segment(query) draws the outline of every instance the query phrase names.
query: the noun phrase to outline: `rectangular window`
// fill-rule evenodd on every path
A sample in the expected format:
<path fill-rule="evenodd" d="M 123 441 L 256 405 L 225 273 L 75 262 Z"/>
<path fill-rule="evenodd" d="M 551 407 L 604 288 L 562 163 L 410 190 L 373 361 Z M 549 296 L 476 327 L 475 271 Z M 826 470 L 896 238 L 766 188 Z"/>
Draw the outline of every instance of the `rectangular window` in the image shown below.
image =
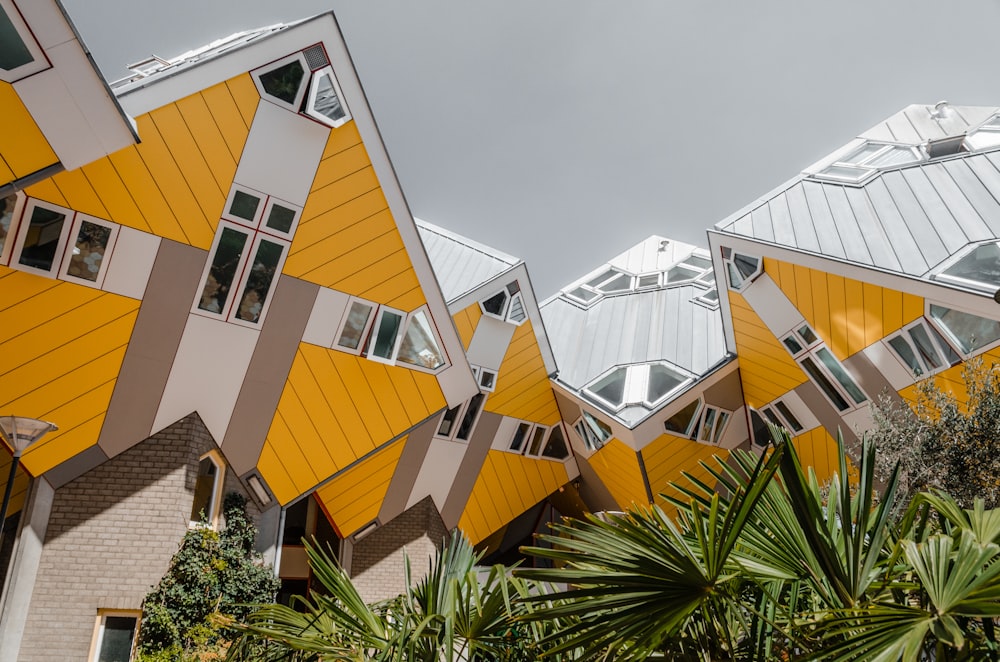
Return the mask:
<path fill-rule="evenodd" d="M 130 662 L 133 655 L 140 616 L 139 612 L 100 610 L 90 658 L 91 662 Z"/>
<path fill-rule="evenodd" d="M 375 305 L 370 303 L 358 300 L 352 300 L 338 335 L 337 348 L 347 350 L 353 353 L 360 353 L 374 317 Z"/>
<path fill-rule="evenodd" d="M 0 199 L 0 264 L 8 264 L 9 256 L 14 243 L 14 233 L 17 228 L 17 222 L 20 218 L 22 209 L 26 200 L 23 194 L 12 193 Z"/>
<path fill-rule="evenodd" d="M 508 447 L 509 450 L 515 452 L 522 453 L 529 439 L 532 426 L 532 424 L 527 422 L 520 422 L 515 430 L 514 434 Z"/>
<path fill-rule="evenodd" d="M 241 295 L 235 311 L 235 319 L 256 325 L 263 317 L 270 300 L 269 294 L 283 262 L 284 254 L 287 244 L 277 242 L 258 236 L 252 253 L 254 257 L 248 266 Z"/>
<path fill-rule="evenodd" d="M 803 426 L 783 401 L 777 400 L 772 406 L 762 407 L 761 412 L 770 422 L 781 427 L 785 428 L 791 432 L 796 433 L 803 431 Z"/>
<path fill-rule="evenodd" d="M 220 455 L 215 451 L 205 454 L 200 460 L 195 483 L 190 520 L 191 526 L 208 526 L 214 529 L 218 522 L 224 479 L 225 465 Z"/>
<path fill-rule="evenodd" d="M 994 320 L 933 304 L 929 304 L 929 310 L 930 316 L 956 345 L 963 354 L 967 355 L 991 345 L 1000 340 L 1000 322 Z"/>
<path fill-rule="evenodd" d="M 706 404 L 691 431 L 690 437 L 701 443 L 717 445 L 731 417 L 731 412 Z"/>
<path fill-rule="evenodd" d="M 449 409 L 443 414 L 435 434 L 439 437 L 451 440 L 467 442 L 473 434 L 486 397 L 483 393 L 478 393 L 468 401 L 457 406 Z"/>
<path fill-rule="evenodd" d="M 66 280 L 98 287 L 102 287 L 110 255 L 113 250 L 120 226 L 103 220 L 78 214 L 70 235 L 71 239 L 68 245 L 60 275 Z"/>
<path fill-rule="evenodd" d="M 922 318 L 885 341 L 897 357 L 909 370 L 915 376 L 925 376 L 959 363 L 961 359 L 951 346 L 927 321 Z"/>
<path fill-rule="evenodd" d="M 401 312 L 385 307 L 381 307 L 373 330 L 367 357 L 373 360 L 390 363 L 392 362 L 396 351 L 401 328 L 405 315 Z"/>
<path fill-rule="evenodd" d="M 866 402 L 867 398 L 854 379 L 828 349 L 821 338 L 807 325 L 801 325 L 791 333 L 782 339 L 782 343 L 810 378 L 839 411 L 844 412 Z"/>
<path fill-rule="evenodd" d="M 199 310 L 221 316 L 225 316 L 230 306 L 231 300 L 230 294 L 243 267 L 247 247 L 250 237 L 250 232 L 227 225 L 220 227 L 210 251 L 210 256 L 203 279 L 201 293 L 197 306 Z"/>
<path fill-rule="evenodd" d="M 71 210 L 31 199 L 27 204 L 22 222 L 20 226 L 11 265 L 35 273 L 54 276 L 59 268 L 72 223 L 73 214 Z"/>
<path fill-rule="evenodd" d="M 532 433 L 530 444 L 525 450 L 525 455 L 533 457 L 539 457 L 541 454 L 544 447 L 544 442 L 549 429 L 540 425 L 536 425 Z"/>
<path fill-rule="evenodd" d="M 583 412 L 581 419 L 578 420 L 574 427 L 581 439 L 589 450 L 595 451 L 601 448 L 612 436 L 612 432 L 609 426 L 592 415 L 588 412 Z"/>
<path fill-rule="evenodd" d="M 46 69 L 49 65 L 44 53 L 35 40 L 30 30 L 21 17 L 20 13 L 11 0 L 0 0 L 0 80 L 11 83 Z"/>

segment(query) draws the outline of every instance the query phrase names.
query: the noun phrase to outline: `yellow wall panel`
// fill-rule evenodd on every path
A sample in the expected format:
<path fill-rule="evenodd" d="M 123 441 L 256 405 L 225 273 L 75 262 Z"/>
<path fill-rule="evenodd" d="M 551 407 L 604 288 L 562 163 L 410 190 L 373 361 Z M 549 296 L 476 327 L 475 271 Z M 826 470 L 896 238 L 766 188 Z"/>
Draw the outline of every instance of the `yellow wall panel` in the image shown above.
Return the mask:
<path fill-rule="evenodd" d="M 0 181 L 5 183 L 13 181 L 16 178 L 13 171 L 0 154 Z"/>
<path fill-rule="evenodd" d="M 647 506 L 648 502 L 645 486 L 639 465 L 637 453 L 617 439 L 611 439 L 607 444 L 590 457 L 588 461 L 622 509 L 628 509 L 634 504 Z"/>
<path fill-rule="evenodd" d="M 454 314 L 453 318 L 457 330 L 462 341 L 463 347 L 467 350 L 469 347 L 477 325 L 483 314 L 480 306 L 477 302 L 468 306 L 464 309 Z"/>
<path fill-rule="evenodd" d="M 241 156 L 249 130 L 250 125 L 245 120 L 227 83 L 223 82 L 203 90 L 200 94 L 205 103 L 209 113 L 215 122 L 224 140 L 233 161 L 238 162 Z M 253 84 L 248 74 L 246 78 Z M 254 101 L 254 113 L 257 108 Z M 186 112 L 186 108 L 182 108 L 182 112 Z"/>
<path fill-rule="evenodd" d="M 19 466 L 16 470 L 15 476 L 7 512 L 7 518 L 17 513 L 22 509 L 27 492 L 29 481 L 29 476 L 24 470 L 23 466 Z M 11 453 L 0 450 L 0 491 L 5 489 L 10 471 L 12 458 Z"/>
<path fill-rule="evenodd" d="M 827 343 L 833 353 L 842 360 L 903 327 L 923 314 L 923 299 L 876 285 L 766 258 L 764 267 L 807 321 Z"/>
<path fill-rule="evenodd" d="M 369 522 L 376 518 L 406 441 L 405 436 L 372 454 L 348 469 L 317 490 L 316 494 L 325 511 L 342 536 L 350 535 Z"/>
<path fill-rule="evenodd" d="M 250 74 L 246 73 L 224 82 L 234 100 L 245 125 L 248 129 L 252 124 L 258 106 L 261 101 L 259 94 Z"/>
<path fill-rule="evenodd" d="M 238 155 L 234 157 L 219 125 L 230 121 L 223 116 L 216 119 L 212 114 L 204 94 L 194 94 L 178 101 L 175 105 L 184 123 L 205 161 L 218 189 L 223 196 L 223 201 L 219 203 L 219 209 L 223 207 L 225 198 L 231 187 L 238 163 Z"/>
<path fill-rule="evenodd" d="M 324 167 L 318 171 L 313 183 L 313 188 L 324 187 L 345 177 L 370 167 L 371 163 L 366 150 L 360 140 L 360 136 L 355 132 L 359 142 L 351 146 L 332 152 L 325 150 L 323 158 Z M 340 132 L 334 130 L 331 134 L 331 140 L 337 140 L 332 136 Z"/>
<path fill-rule="evenodd" d="M 89 409 L 100 408 L 104 410 L 92 418 L 82 421 L 75 420 L 70 413 L 64 412 L 62 408 L 53 411 L 47 419 L 62 420 L 66 424 L 72 426 L 52 434 L 39 442 L 25 453 L 22 460 L 26 469 L 33 474 L 39 474 L 69 459 L 96 444 L 106 413 L 106 409 L 113 390 L 113 383 L 97 391 L 87 394 L 87 404 Z"/>
<path fill-rule="evenodd" d="M 362 142 L 356 123 L 349 122 L 331 132 L 323 153 L 322 158 L 327 158 L 333 156 Z"/>
<path fill-rule="evenodd" d="M 701 461 L 715 468 L 714 455 L 727 458 L 729 454 L 727 450 L 712 446 L 700 444 L 692 440 L 667 434 L 663 434 L 641 451 L 648 480 L 656 502 L 663 506 L 664 502 L 659 495 L 665 493 L 678 496 L 677 492 L 670 487 L 671 482 L 686 484 L 681 472 L 686 472 L 714 484 L 714 478 L 700 465 Z"/>
<path fill-rule="evenodd" d="M 276 499 L 281 504 L 286 504 L 299 495 L 288 470 L 284 467 L 279 454 L 272 443 L 268 440 L 263 449 L 258 464 L 258 468 L 263 478 L 270 488 Z"/>
<path fill-rule="evenodd" d="M 0 155 L 13 178 L 20 178 L 59 162 L 58 158 L 11 84 L 0 81 L 0 115 L 3 119 L 3 126 L 0 132 Z M 5 178 L 3 183 L 7 183 L 11 178 Z"/>
<path fill-rule="evenodd" d="M 110 219 L 110 214 L 88 180 L 83 170 L 77 169 L 56 174 L 52 179 L 54 185 L 58 188 L 66 202 L 66 205 L 76 211 L 105 219 Z"/>
<path fill-rule="evenodd" d="M 66 207 L 69 203 L 51 178 L 49 178 L 30 186 L 25 189 L 26 194 L 30 197 L 40 199 L 58 205 Z"/>
<path fill-rule="evenodd" d="M 262 454 L 259 466 L 266 480 L 272 477 L 296 493 L 283 499 L 283 504 L 311 489 L 318 483 L 344 469 L 446 406 L 436 376 L 400 367 L 373 362 L 358 356 L 304 343 L 299 346 L 265 443 L 270 450 Z M 280 468 L 268 458 L 281 458 Z"/>
<path fill-rule="evenodd" d="M 781 344 L 741 295 L 731 291 L 729 296 L 733 322 L 733 329 L 741 365 L 740 372 L 745 398 L 749 405 L 759 407 L 803 383 L 806 376 Z"/>
<path fill-rule="evenodd" d="M 311 207 L 307 205 L 296 231 L 294 240 L 289 252 L 290 256 L 295 255 L 304 250 L 314 250 L 317 244 L 326 244 L 318 250 L 336 257 L 365 242 L 365 235 L 360 231 L 362 227 L 373 237 L 395 229 L 395 222 L 387 207 L 387 203 L 380 189 L 375 189 L 338 206 L 324 207 L 317 203 L 317 193 L 312 193 L 310 200 Z M 350 241 L 357 242 L 349 246 L 344 245 Z M 312 216 L 306 216 L 306 212 L 313 212 Z"/>
<path fill-rule="evenodd" d="M 408 267 L 403 272 L 397 274 L 362 292 L 361 296 L 366 299 L 377 302 L 382 302 L 391 307 L 410 312 L 427 303 L 414 270 Z"/>
<path fill-rule="evenodd" d="M 803 468 L 813 467 L 820 485 L 829 481 L 834 472 L 838 471 L 839 461 L 837 450 L 837 444 L 824 427 L 820 426 L 793 438 L 793 443 Z"/>
<path fill-rule="evenodd" d="M 88 181 L 94 188 L 108 214 L 106 218 L 120 224 L 147 232 L 151 232 L 151 227 L 144 217 L 131 192 L 122 180 L 110 158 L 103 158 L 86 165 L 81 169 Z"/>
<path fill-rule="evenodd" d="M 490 450 L 480 472 L 458 526 L 475 544 L 480 542 L 540 502 L 569 480 L 563 463 L 529 458 L 517 454 L 494 450 Z"/>
<path fill-rule="evenodd" d="M 173 213 L 155 179 L 145 164 L 136 147 L 129 147 L 112 154 L 108 157 L 115 172 L 130 193 L 145 221 L 147 227 L 133 226 L 138 229 L 148 231 L 161 237 L 187 244 L 191 243 Z M 93 182 L 100 195 L 101 187 L 99 182 Z M 113 221 L 128 224 L 113 217 Z"/>
<path fill-rule="evenodd" d="M 531 321 L 527 321 L 516 329 L 499 370 L 495 391 L 486 399 L 485 410 L 519 419 L 551 424 L 558 420 L 558 409 Z"/>

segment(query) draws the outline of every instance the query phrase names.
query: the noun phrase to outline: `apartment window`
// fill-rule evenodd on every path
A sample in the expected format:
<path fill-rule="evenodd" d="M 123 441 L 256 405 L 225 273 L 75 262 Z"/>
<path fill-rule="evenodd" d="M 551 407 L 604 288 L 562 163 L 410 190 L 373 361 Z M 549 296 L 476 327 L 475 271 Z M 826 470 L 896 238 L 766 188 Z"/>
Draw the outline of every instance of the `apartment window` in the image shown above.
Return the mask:
<path fill-rule="evenodd" d="M 935 304 L 929 304 L 929 311 L 930 317 L 963 354 L 967 355 L 1000 341 L 1000 322 L 995 320 L 948 308 Z"/>
<path fill-rule="evenodd" d="M 977 290 L 992 295 L 1000 288 L 1000 242 L 991 242 L 974 246 L 967 254 L 953 264 L 933 276 L 935 280 L 951 283 Z"/>
<path fill-rule="evenodd" d="M 558 424 L 549 430 L 548 438 L 542 451 L 541 456 L 546 458 L 558 460 L 563 460 L 569 457 L 569 450 L 562 424 Z"/>
<path fill-rule="evenodd" d="M 253 77 L 260 93 L 271 101 L 296 112 L 302 107 L 302 103 L 307 90 L 307 82 L 309 78 L 309 68 L 302 53 L 295 53 L 263 67 L 253 72 Z"/>
<path fill-rule="evenodd" d="M 942 369 L 959 363 L 961 359 L 955 351 L 935 329 L 925 319 L 920 319 L 889 338 L 885 341 L 900 361 L 916 376 L 929 375 Z"/>
<path fill-rule="evenodd" d="M 497 373 L 492 370 L 476 366 L 472 366 L 474 376 L 476 379 L 481 391 L 492 392 L 495 390 L 497 378 Z"/>
<path fill-rule="evenodd" d="M 859 183 L 880 169 L 899 166 L 924 160 L 924 155 L 918 148 L 910 145 L 902 145 L 871 141 L 867 141 L 837 161 L 827 166 L 814 175 L 818 178 L 853 183 Z"/>
<path fill-rule="evenodd" d="M 653 288 L 659 286 L 660 282 L 660 274 L 658 271 L 657 273 L 645 274 L 637 276 L 636 283 L 636 289 L 640 289 Z"/>
<path fill-rule="evenodd" d="M 391 363 L 395 354 L 400 332 L 406 314 L 400 311 L 381 306 L 379 310 L 371 337 L 368 352 L 368 358 L 372 360 Z"/>
<path fill-rule="evenodd" d="M 469 400 L 455 407 L 448 409 L 442 416 L 435 434 L 441 438 L 458 441 L 467 442 L 473 433 L 487 395 L 479 392 Z"/>
<path fill-rule="evenodd" d="M 520 325 L 522 323 L 527 319 L 527 314 L 524 305 L 522 294 L 519 292 L 512 295 L 507 317 L 507 321 Z"/>
<path fill-rule="evenodd" d="M 445 365 L 446 361 L 434 326 L 426 308 L 422 308 L 409 315 L 396 357 L 396 361 L 417 367 L 433 371 Z"/>
<path fill-rule="evenodd" d="M 251 73 L 260 94 L 265 98 L 293 112 L 299 113 L 332 128 L 339 127 L 352 119 L 339 84 L 321 43 L 282 58 Z"/>
<path fill-rule="evenodd" d="M 838 410 L 842 412 L 847 411 L 866 402 L 867 398 L 855 381 L 809 326 L 804 323 L 781 340 L 784 345 L 811 379 Z"/>
<path fill-rule="evenodd" d="M 664 363 L 652 363 L 617 367 L 594 380 L 583 389 L 585 394 L 614 411 L 618 411 L 629 405 L 641 405 L 651 409 L 659 402 L 693 381 L 692 377 Z"/>
<path fill-rule="evenodd" d="M 426 307 L 421 307 L 410 314 L 358 298 L 352 298 L 336 333 L 333 348 L 353 354 L 361 354 L 374 361 L 391 364 L 403 364 L 419 370 L 436 371 L 447 365 L 447 359 L 435 326 Z"/>
<path fill-rule="evenodd" d="M 536 458 L 542 457 L 551 459 L 562 460 L 570 456 L 564 432 L 559 424 L 551 428 L 529 422 L 520 422 L 515 429 L 507 448 L 508 451 Z"/>
<path fill-rule="evenodd" d="M 91 662 L 128 662 L 132 659 L 141 612 L 101 610 L 99 614 L 90 658 Z"/>
<path fill-rule="evenodd" d="M 24 214 L 13 250 L 11 265 L 27 271 L 54 277 L 60 265 L 72 224 L 73 212 L 68 209 L 35 200 L 29 200 L 26 205 Z"/>
<path fill-rule="evenodd" d="M 206 524 L 214 528 L 217 524 L 223 486 L 225 465 L 220 455 L 213 451 L 201 457 L 196 478 L 190 519 L 191 525 L 199 525 Z"/>
<path fill-rule="evenodd" d="M 716 445 L 720 442 L 723 433 L 733 413 L 710 405 L 706 405 L 702 409 L 700 415 L 695 418 L 695 423 L 689 433 L 690 437 L 701 443 Z"/>
<path fill-rule="evenodd" d="M 771 405 L 761 408 L 761 413 L 772 423 L 788 430 L 794 433 L 800 432 L 804 429 L 798 418 L 794 415 L 786 403 L 781 400 L 777 400 Z"/>
<path fill-rule="evenodd" d="M 337 348 L 357 354 L 363 350 L 364 341 L 367 337 L 373 321 L 376 305 L 362 300 L 355 299 L 351 301 L 337 336 L 336 344 Z"/>
<path fill-rule="evenodd" d="M 32 35 L 30 30 L 21 17 L 20 13 L 11 0 L 0 0 L 0 80 L 11 83 L 48 68 L 47 59 Z"/>
<path fill-rule="evenodd" d="M 519 285 L 517 281 L 513 281 L 500 290 L 479 302 L 483 313 L 498 319 L 520 325 L 527 319 L 527 315 Z"/>
<path fill-rule="evenodd" d="M 760 257 L 747 255 L 724 249 L 725 257 L 724 261 L 729 288 L 738 291 L 743 289 L 762 272 L 763 263 Z"/>
<path fill-rule="evenodd" d="M 0 199 L 0 263 L 7 264 L 14 241 L 12 234 L 16 229 L 14 221 L 21 216 L 20 212 L 26 199 L 22 194 L 12 193 Z"/>
<path fill-rule="evenodd" d="M 692 428 L 699 419 L 698 416 L 702 402 L 699 398 L 684 406 L 684 407 L 664 422 L 665 431 L 671 433 L 683 436 L 690 436 Z"/>
<path fill-rule="evenodd" d="M 77 218 L 72 228 L 68 250 L 60 272 L 63 279 L 101 288 L 107 269 L 108 261 L 120 228 L 117 224 L 77 213 Z"/>
<path fill-rule="evenodd" d="M 612 436 L 612 432 L 609 426 L 589 413 L 584 411 L 581 417 L 574 425 L 574 428 L 581 439 L 589 450 L 595 451 L 601 448 Z"/>

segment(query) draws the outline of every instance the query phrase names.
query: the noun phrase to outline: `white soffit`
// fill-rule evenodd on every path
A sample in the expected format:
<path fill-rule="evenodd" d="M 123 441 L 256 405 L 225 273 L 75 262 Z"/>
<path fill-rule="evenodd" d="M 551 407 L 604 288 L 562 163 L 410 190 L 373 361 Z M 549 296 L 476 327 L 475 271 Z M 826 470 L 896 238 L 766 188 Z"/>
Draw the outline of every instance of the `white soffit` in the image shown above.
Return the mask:
<path fill-rule="evenodd" d="M 478 323 L 466 355 L 469 363 L 493 370 L 498 371 L 512 339 L 516 326 L 512 324 L 495 319 L 487 315 L 483 315 Z"/>

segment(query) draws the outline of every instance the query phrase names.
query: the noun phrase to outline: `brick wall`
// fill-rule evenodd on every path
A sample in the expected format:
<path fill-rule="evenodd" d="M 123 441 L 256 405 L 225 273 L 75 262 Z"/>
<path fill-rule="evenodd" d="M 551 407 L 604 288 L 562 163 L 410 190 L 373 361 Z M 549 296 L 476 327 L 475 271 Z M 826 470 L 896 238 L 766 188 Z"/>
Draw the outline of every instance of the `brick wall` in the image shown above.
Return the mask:
<path fill-rule="evenodd" d="M 355 543 L 352 550 L 350 566 L 352 578 L 362 597 L 369 602 L 393 597 L 405 591 L 404 550 L 410 561 L 412 577 L 414 583 L 427 574 L 432 559 L 448 534 L 448 530 L 444 524 L 431 497 L 427 497 L 403 513 Z"/>
<path fill-rule="evenodd" d="M 19 661 L 86 660 L 99 608 L 138 609 L 146 593 L 164 574 L 188 526 L 199 457 L 216 445 L 198 415 L 192 414 L 57 490 L 55 495 L 19 657 Z M 238 480 L 227 471 L 224 490 L 244 492 Z M 259 514 L 250 500 L 247 507 L 254 518 Z"/>

